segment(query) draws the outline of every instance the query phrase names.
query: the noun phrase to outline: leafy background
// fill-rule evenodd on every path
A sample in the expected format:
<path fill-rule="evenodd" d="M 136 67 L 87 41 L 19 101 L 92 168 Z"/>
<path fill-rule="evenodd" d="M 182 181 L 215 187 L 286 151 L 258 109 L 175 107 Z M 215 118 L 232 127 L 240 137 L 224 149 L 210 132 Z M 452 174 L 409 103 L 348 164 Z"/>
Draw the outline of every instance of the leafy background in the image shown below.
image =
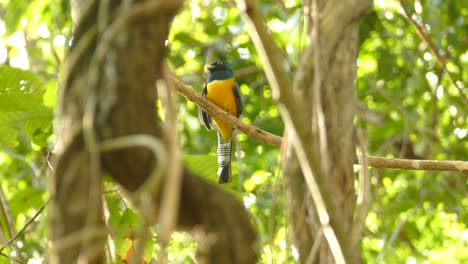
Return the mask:
<path fill-rule="evenodd" d="M 22 229 L 38 210 L 47 203 L 46 155 L 54 146 L 52 123 L 58 75 L 71 34 L 71 23 L 68 0 L 38 0 L 28 1 L 0 0 L 0 150 L 0 232 L 0 243 L 2 247 L 21 229 L 18 238 L 1 252 L 0 263 L 8 263 L 14 259 L 26 263 L 41 263 L 47 248 L 47 207 L 26 229 Z M 404 15 L 399 1 L 375 0 L 373 9 L 361 24 L 357 79 L 357 97 L 378 120 L 370 123 L 358 117 L 355 124 L 366 133 L 369 154 L 388 157 L 462 160 L 468 160 L 467 107 L 447 73 Z M 451 172 L 422 172 L 395 170 L 370 169 L 372 199 L 362 243 L 363 257 L 370 263 L 468 263 L 468 186 L 466 176 Z M 278 135 L 282 135 L 283 125 L 274 103 L 258 57 L 236 9 L 229 2 L 189 0 L 173 22 L 169 39 L 168 62 L 178 78 L 200 92 L 205 78 L 203 69 L 206 62 L 221 57 L 227 60 L 236 72 L 245 104 L 242 120 Z M 283 181 L 278 162 L 279 150 L 255 141 L 239 133 L 235 145 L 234 183 L 225 187 L 244 202 L 260 235 L 261 249 L 261 263 L 295 263 L 298 253 L 290 244 L 283 191 Z M 448 71 L 466 93 L 468 61 L 468 3 L 464 0 L 432 1 L 403 1 L 417 22 L 423 24 L 430 39 L 444 57 Z M 202 128 L 197 120 L 196 105 L 180 97 L 178 105 L 179 127 L 186 165 L 209 180 L 216 181 L 216 136 Z M 293 0 L 278 1 L 262 0 L 261 5 L 265 20 L 293 71 L 307 40 L 304 35 L 301 1 Z M 133 246 L 133 234 L 139 223 L 137 216 L 116 185 L 109 181 L 105 184 L 107 207 L 119 264 Z M 170 263 L 194 263 L 195 244 L 186 234 L 176 233 L 167 251 Z M 149 244 L 146 253 L 147 260 L 157 257 L 158 246 Z"/>

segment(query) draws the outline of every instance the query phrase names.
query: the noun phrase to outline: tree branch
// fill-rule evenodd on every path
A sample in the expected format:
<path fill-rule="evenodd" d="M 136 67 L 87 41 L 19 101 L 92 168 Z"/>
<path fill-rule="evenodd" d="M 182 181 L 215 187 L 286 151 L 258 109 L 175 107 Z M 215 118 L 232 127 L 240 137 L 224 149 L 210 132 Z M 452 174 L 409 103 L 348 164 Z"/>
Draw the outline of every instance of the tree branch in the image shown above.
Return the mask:
<path fill-rule="evenodd" d="M 200 106 L 207 111 L 213 116 L 221 119 L 230 125 L 246 134 L 247 135 L 252 138 L 276 147 L 280 147 L 282 139 L 280 137 L 260 129 L 252 125 L 247 124 L 243 122 L 239 119 L 233 116 L 205 98 L 191 89 L 185 84 L 178 80 L 172 75 L 167 77 L 171 78 L 175 88 L 178 92 L 189 100 L 195 103 Z"/>
<path fill-rule="evenodd" d="M 408 159 L 388 158 L 368 156 L 369 162 L 369 166 L 376 168 L 389 168 L 396 169 L 413 170 L 436 171 L 449 171 L 468 172 L 468 161 L 448 160 L 422 160 Z"/>
<path fill-rule="evenodd" d="M 282 138 L 261 129 L 255 126 L 244 123 L 240 119 L 228 114 L 218 106 L 212 103 L 194 91 L 182 82 L 171 76 L 171 78 L 177 91 L 187 99 L 201 106 L 213 116 L 221 119 L 247 135 L 253 139 L 257 140 L 275 147 L 280 147 L 282 143 Z M 372 156 L 368 156 L 369 166 L 375 168 L 384 168 L 397 169 L 414 170 L 437 171 L 460 171 L 458 172 L 468 171 L 468 162 L 455 160 L 424 160 L 406 159 L 388 158 Z"/>
<path fill-rule="evenodd" d="M 451 81 L 458 91 L 465 104 L 468 104 L 468 98 L 464 92 L 463 89 L 457 82 L 450 71 L 448 69 L 445 62 L 445 58 L 441 55 L 436 45 L 430 38 L 425 28 L 413 18 L 413 14 L 409 11 L 402 0 L 398 0 L 404 12 L 406 18 L 414 27 L 418 36 L 427 44 L 429 48 L 435 56 L 439 64 Z"/>
<path fill-rule="evenodd" d="M 22 228 L 4 245 L 0 248 L 0 253 L 2 253 L 4 249 L 8 247 L 21 235 L 25 233 L 26 228 L 32 224 L 42 212 L 49 201 L 51 199 L 49 198 L 38 210 L 34 215 L 34 216 L 30 218 Z"/>

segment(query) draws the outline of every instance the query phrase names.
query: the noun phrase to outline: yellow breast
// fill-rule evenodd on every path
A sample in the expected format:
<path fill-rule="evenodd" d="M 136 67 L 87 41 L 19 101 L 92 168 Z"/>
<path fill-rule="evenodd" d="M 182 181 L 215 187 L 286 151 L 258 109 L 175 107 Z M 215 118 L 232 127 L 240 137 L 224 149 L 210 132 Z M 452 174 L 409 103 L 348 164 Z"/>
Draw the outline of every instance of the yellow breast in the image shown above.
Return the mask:
<path fill-rule="evenodd" d="M 212 102 L 220 107 L 224 110 L 235 116 L 238 116 L 238 109 L 237 102 L 235 97 L 234 90 L 236 84 L 234 78 L 223 80 L 215 80 L 207 84 L 207 98 Z M 233 130 L 233 127 L 232 127 L 220 119 L 214 118 L 214 121 L 220 132 L 224 141 L 227 142 L 231 138 Z"/>

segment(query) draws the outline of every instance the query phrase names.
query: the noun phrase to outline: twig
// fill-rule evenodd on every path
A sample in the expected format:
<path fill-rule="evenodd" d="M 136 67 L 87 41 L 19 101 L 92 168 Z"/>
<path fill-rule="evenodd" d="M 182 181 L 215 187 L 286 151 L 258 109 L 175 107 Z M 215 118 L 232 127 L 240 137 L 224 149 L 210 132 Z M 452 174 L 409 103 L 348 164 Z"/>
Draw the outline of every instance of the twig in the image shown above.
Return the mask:
<path fill-rule="evenodd" d="M 13 221 L 11 212 L 7 199 L 3 190 L 2 186 L 0 184 L 0 212 L 2 216 L 3 216 L 6 223 L 5 227 L 7 230 L 9 237 L 13 237 L 17 234 L 13 234 L 15 233 L 15 227 Z M 18 249 L 15 245 L 13 245 L 13 249 L 17 255 L 17 256 L 21 257 L 20 251 Z M 3 251 L 3 246 L 2 249 Z"/>
<path fill-rule="evenodd" d="M 15 153 L 7 149 L 2 147 L 0 150 L 9 156 L 25 163 L 29 166 L 34 174 L 34 176 L 39 177 L 40 175 L 40 169 L 31 161 L 26 158 L 22 155 Z"/>
<path fill-rule="evenodd" d="M 251 125 L 246 124 L 239 119 L 231 115 L 213 103 L 204 98 L 193 90 L 189 88 L 183 83 L 172 76 L 172 80 L 174 84 L 174 88 L 181 94 L 191 101 L 202 107 L 213 116 L 221 119 L 235 128 L 241 131 L 247 135 L 252 138 L 276 147 L 281 147 L 281 137 L 277 136 Z"/>
<path fill-rule="evenodd" d="M 292 143 L 296 151 L 297 157 L 302 170 L 311 196 L 312 196 L 317 213 L 324 236 L 337 263 L 344 264 L 346 261 L 343 251 L 338 239 L 336 232 L 331 225 L 330 216 L 327 206 L 327 202 L 325 199 L 329 198 L 324 196 L 321 190 L 318 182 L 310 163 L 308 162 L 307 155 L 298 138 L 296 130 L 292 130 L 291 132 L 292 139 Z"/>
<path fill-rule="evenodd" d="M 249 33 L 255 46 L 257 47 L 257 51 L 265 68 L 265 73 L 269 82 L 272 87 L 272 95 L 275 100 L 281 100 L 289 97 L 283 95 L 290 83 L 286 70 L 287 65 L 284 59 L 281 55 L 281 50 L 276 45 L 263 22 L 263 18 L 253 1 L 247 1 L 236 1 L 239 10 L 244 21 L 249 25 L 247 28 L 256 30 L 249 30 Z"/>
<path fill-rule="evenodd" d="M 450 71 L 448 69 L 445 62 L 445 58 L 441 55 L 435 43 L 431 40 L 426 31 L 424 27 L 419 23 L 413 19 L 413 15 L 406 7 L 402 0 L 398 0 L 404 12 L 407 19 L 414 27 L 418 36 L 427 44 L 430 49 L 437 59 L 438 63 L 446 73 L 464 101 L 467 106 L 468 104 L 468 98 L 464 92 L 463 89 L 457 82 Z"/>
<path fill-rule="evenodd" d="M 50 197 L 39 209 L 34 215 L 34 216 L 29 219 L 26 223 L 10 240 L 4 245 L 0 248 L 0 253 L 6 248 L 10 246 L 25 230 L 28 226 L 32 224 L 35 220 L 42 212 L 50 200 Z"/>
<path fill-rule="evenodd" d="M 386 252 L 385 248 L 391 247 L 391 246 L 394 242 L 400 233 L 407 222 L 410 216 L 414 215 L 417 211 L 417 210 L 421 208 L 421 203 L 420 203 L 408 214 L 403 216 L 403 218 L 399 223 L 394 231 L 393 231 L 388 243 L 385 244 L 383 249 L 380 252 L 377 258 L 377 263 L 381 263 Z"/>
<path fill-rule="evenodd" d="M 24 262 L 16 258 L 9 256 L 8 255 L 4 253 L 0 253 L 0 255 L 6 258 L 11 261 L 13 261 L 17 263 L 24 264 L 26 264 L 26 262 Z"/>
<path fill-rule="evenodd" d="M 318 253 L 323 235 L 323 227 L 320 227 L 318 231 L 313 244 L 306 261 L 307 264 L 311 264 L 314 263 Z"/>

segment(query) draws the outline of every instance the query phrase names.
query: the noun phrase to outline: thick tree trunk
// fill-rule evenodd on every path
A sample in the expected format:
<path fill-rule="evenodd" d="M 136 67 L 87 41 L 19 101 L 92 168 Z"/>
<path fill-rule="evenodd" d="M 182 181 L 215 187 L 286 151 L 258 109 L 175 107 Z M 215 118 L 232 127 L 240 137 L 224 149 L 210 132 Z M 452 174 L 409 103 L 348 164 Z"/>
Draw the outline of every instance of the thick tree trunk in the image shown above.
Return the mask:
<path fill-rule="evenodd" d="M 146 183 L 154 167 L 166 153 L 158 153 L 157 159 L 150 150 L 140 147 L 132 147 L 114 151 L 100 152 L 101 142 L 129 135 L 148 135 L 165 144 L 165 136 L 156 115 L 157 94 L 155 84 L 158 79 L 163 79 L 163 65 L 165 46 L 171 20 L 183 2 L 177 1 L 134 1 L 130 4 L 113 1 L 91 1 L 89 6 L 73 0 L 75 10 L 74 17 L 78 21 L 74 30 L 74 43 L 67 61 L 60 90 L 60 104 L 56 126 L 58 143 L 55 150 L 58 158 L 57 166 L 50 185 L 53 200 L 51 233 L 52 237 L 51 263 L 72 263 L 78 260 L 84 263 L 103 263 L 104 242 L 107 232 L 102 220 L 101 173 L 108 173 L 129 192 L 134 192 Z M 199 263 L 254 263 L 257 255 L 256 236 L 245 208 L 231 195 L 183 170 L 177 228 L 190 229 L 197 227 L 206 233 L 199 242 Z M 159 190 L 151 190 L 152 206 L 156 214 L 160 207 L 161 197 Z M 166 174 L 163 170 L 163 181 Z"/>
<path fill-rule="evenodd" d="M 330 219 L 330 224 L 336 235 L 345 259 L 352 264 L 362 261 L 359 251 L 359 241 L 351 241 L 355 206 L 353 162 L 355 153 L 353 120 L 354 116 L 355 79 L 357 52 L 358 22 L 369 6 L 369 1 L 316 1 L 318 9 L 314 10 L 313 0 L 310 7 L 312 11 L 308 19 L 312 27 L 310 34 L 312 44 L 306 48 L 294 82 L 297 98 L 303 98 L 302 105 L 296 108 L 301 110 L 302 116 L 310 131 L 297 131 L 301 143 L 309 155 L 314 177 L 320 188 Z M 300 253 L 302 263 L 333 263 L 337 260 L 329 246 L 331 242 L 323 235 L 325 224 L 319 220 L 317 204 L 312 201 L 310 193 L 289 139 L 284 154 L 285 184 L 293 237 Z M 320 126 L 326 130 L 325 136 L 320 133 Z M 319 111 L 323 111 L 323 118 L 321 121 Z M 327 147 L 325 150 L 321 148 L 325 142 Z M 318 102 L 314 96 L 321 96 Z M 291 115 L 299 114 L 292 111 Z M 314 168 L 313 164 L 320 164 Z"/>

